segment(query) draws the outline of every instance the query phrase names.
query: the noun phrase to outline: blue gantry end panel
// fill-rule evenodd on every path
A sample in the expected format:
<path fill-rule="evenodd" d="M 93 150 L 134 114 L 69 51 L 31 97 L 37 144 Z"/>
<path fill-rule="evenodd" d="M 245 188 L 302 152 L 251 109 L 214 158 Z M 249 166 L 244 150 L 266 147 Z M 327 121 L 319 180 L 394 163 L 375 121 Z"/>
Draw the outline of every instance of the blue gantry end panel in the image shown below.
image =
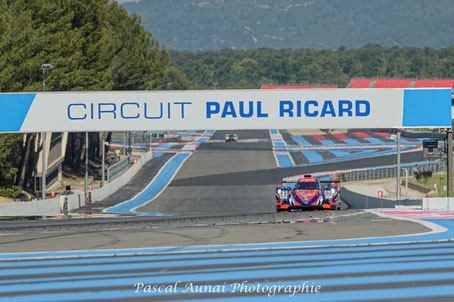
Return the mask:
<path fill-rule="evenodd" d="M 0 132 L 19 132 L 27 114 L 36 95 L 35 93 L 31 94 L 0 94 Z"/>
<path fill-rule="evenodd" d="M 452 124 L 451 119 L 451 89 L 416 89 L 412 90 L 404 90 L 403 117 L 403 127 L 451 127 Z"/>

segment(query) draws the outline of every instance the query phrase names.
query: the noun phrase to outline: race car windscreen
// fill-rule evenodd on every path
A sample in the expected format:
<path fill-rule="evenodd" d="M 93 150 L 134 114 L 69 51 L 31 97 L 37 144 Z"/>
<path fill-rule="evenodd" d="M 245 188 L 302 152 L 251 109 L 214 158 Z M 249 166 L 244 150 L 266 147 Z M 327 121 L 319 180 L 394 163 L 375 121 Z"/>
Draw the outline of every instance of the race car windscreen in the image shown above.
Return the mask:
<path fill-rule="evenodd" d="M 292 189 L 295 187 L 296 183 L 294 182 L 283 182 L 282 184 L 287 187 L 291 188 Z"/>
<path fill-rule="evenodd" d="M 318 190 L 319 188 L 318 183 L 316 182 L 298 182 L 295 187 L 296 190 Z"/>

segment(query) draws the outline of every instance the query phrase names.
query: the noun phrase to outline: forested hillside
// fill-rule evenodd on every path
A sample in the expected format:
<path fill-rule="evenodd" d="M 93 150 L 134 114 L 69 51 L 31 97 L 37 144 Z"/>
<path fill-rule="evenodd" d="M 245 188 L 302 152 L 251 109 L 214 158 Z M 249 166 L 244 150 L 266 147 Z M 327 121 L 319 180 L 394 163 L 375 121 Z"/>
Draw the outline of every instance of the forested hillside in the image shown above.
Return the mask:
<path fill-rule="evenodd" d="M 431 48 L 399 47 L 385 47 L 378 45 L 367 45 L 357 49 L 322 50 L 306 49 L 282 49 L 278 50 L 267 48 L 244 50 L 232 50 L 226 49 L 218 51 L 193 52 L 181 51 L 169 51 L 171 59 L 170 64 L 180 69 L 195 86 L 202 89 L 212 87 L 215 82 L 218 88 L 259 88 L 263 85 L 270 84 L 285 84 L 289 85 L 302 84 L 335 84 L 339 87 L 346 87 L 351 77 L 406 78 L 454 78 L 454 47 L 436 50 Z"/>
<path fill-rule="evenodd" d="M 130 17 L 124 8 L 107 0 L 73 1 L 35 0 L 34 1 L 20 0 L 11 1 L 0 0 L 0 92 L 21 91 L 39 91 L 42 84 L 41 64 L 50 62 L 54 67 L 47 76 L 46 87 L 50 90 L 99 90 L 122 89 L 152 89 L 158 87 L 163 77 L 168 58 L 167 53 L 161 50 L 157 41 L 151 39 L 151 34 L 145 31 L 137 17 Z"/>
<path fill-rule="evenodd" d="M 52 64 L 53 68 L 47 71 L 46 82 L 46 91 L 96 90 L 131 90 L 160 89 L 166 86 L 168 76 L 174 75 L 175 71 L 166 72 L 168 61 L 168 54 L 141 24 L 138 17 L 129 15 L 124 8 L 109 0 L 79 0 L 65 1 L 43 0 L 0 0 L 0 92 L 42 91 L 43 78 L 41 64 Z M 34 145 L 36 134 L 20 135 L 2 134 L 0 138 L 0 195 L 17 195 L 18 187 L 13 187 L 13 183 L 27 189 L 32 189 L 31 176 L 36 166 L 37 153 Z M 84 148 L 84 134 L 72 133 L 69 139 L 68 151 L 65 163 L 77 173 L 80 167 Z M 98 135 L 94 133 L 90 135 L 91 145 L 97 146 Z M 90 148 L 91 152 L 99 152 L 99 148 Z"/>
<path fill-rule="evenodd" d="M 336 49 L 342 46 L 349 48 L 359 48 L 369 43 L 390 46 L 410 46 L 439 48 L 451 46 L 454 40 L 454 6 L 452 0 L 277 0 L 169 0 L 163 1 L 149 0 L 122 3 L 129 12 L 136 13 L 142 17 L 145 28 L 152 31 L 154 36 L 169 49 L 180 50 L 215 50 L 224 48 L 247 49 L 266 47 L 278 49 L 285 48 L 294 48 Z"/>

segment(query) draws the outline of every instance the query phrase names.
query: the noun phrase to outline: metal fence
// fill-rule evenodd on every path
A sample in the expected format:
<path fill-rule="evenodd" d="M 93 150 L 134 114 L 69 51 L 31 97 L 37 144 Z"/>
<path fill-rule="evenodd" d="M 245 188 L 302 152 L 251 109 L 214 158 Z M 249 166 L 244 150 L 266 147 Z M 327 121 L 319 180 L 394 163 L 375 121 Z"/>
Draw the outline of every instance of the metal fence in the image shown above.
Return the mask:
<path fill-rule="evenodd" d="M 126 154 L 129 148 L 136 151 L 149 151 L 151 143 L 156 143 L 160 142 L 162 143 L 177 142 L 181 142 L 181 136 L 176 134 L 179 131 L 168 131 L 162 132 L 152 131 L 154 132 L 146 131 L 126 131 L 122 132 L 112 132 L 111 142 L 117 144 L 123 145 L 123 154 Z"/>
<path fill-rule="evenodd" d="M 107 182 L 109 183 L 114 180 L 120 176 L 129 169 L 130 165 L 130 155 L 122 160 L 114 164 L 108 168 L 107 173 Z"/>
<path fill-rule="evenodd" d="M 343 182 L 354 181 L 359 181 L 363 180 L 376 179 L 397 177 L 397 171 L 396 167 L 386 167 L 384 168 L 368 169 L 351 171 L 344 173 L 338 175 L 339 180 Z M 422 174 L 429 171 L 431 172 L 446 171 L 446 165 L 444 161 L 434 162 L 426 164 L 419 166 L 419 169 Z M 409 176 L 413 174 L 413 169 L 414 165 L 403 165 L 400 172 L 401 176 L 405 176 L 407 172 Z"/>

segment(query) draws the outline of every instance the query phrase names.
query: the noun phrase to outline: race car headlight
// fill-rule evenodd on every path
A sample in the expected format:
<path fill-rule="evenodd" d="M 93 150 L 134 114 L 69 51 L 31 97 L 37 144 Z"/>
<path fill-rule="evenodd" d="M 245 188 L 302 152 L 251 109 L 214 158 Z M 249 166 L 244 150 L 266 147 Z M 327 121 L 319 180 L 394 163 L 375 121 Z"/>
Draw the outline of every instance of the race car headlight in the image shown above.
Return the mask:
<path fill-rule="evenodd" d="M 331 198 L 335 195 L 336 191 L 336 189 L 332 188 L 328 190 L 325 190 L 325 197 L 327 198 Z"/>
<path fill-rule="evenodd" d="M 287 192 L 287 190 L 279 189 L 278 188 L 277 193 L 280 199 L 286 199 L 288 195 Z"/>

